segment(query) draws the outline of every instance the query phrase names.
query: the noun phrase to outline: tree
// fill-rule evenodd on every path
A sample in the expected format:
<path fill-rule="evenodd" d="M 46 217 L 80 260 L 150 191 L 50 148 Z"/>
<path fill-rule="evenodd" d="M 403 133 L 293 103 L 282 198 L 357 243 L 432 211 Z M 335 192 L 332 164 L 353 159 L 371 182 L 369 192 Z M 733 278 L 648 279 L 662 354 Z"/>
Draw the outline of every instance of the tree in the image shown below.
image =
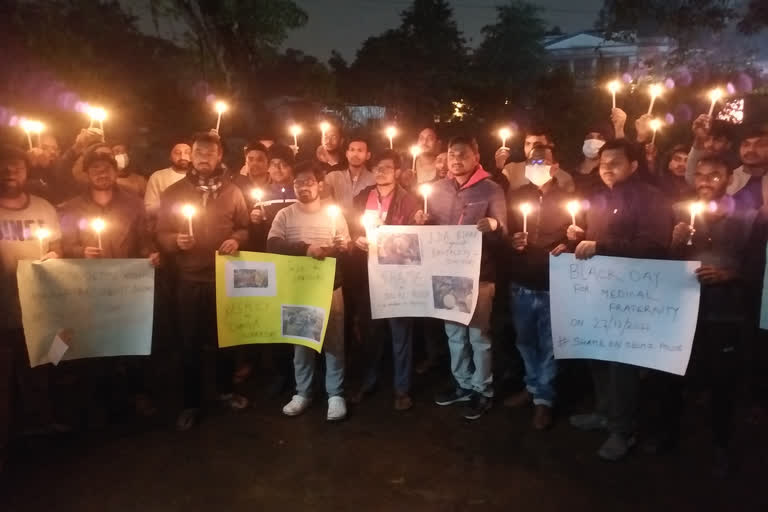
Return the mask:
<path fill-rule="evenodd" d="M 478 100 L 482 98 L 490 99 L 492 105 L 502 105 L 507 98 L 519 96 L 521 92 L 531 89 L 537 78 L 545 68 L 545 52 L 542 41 L 547 32 L 547 27 L 544 21 L 539 17 L 540 9 L 524 1 L 512 0 L 506 5 L 497 6 L 497 22 L 482 28 L 484 39 L 473 55 L 473 64 L 476 96 Z"/>
<path fill-rule="evenodd" d="M 768 4 L 763 0 L 751 0 L 748 5 L 747 10 L 743 18 L 739 24 L 739 29 L 748 34 L 753 34 L 768 26 Z"/>

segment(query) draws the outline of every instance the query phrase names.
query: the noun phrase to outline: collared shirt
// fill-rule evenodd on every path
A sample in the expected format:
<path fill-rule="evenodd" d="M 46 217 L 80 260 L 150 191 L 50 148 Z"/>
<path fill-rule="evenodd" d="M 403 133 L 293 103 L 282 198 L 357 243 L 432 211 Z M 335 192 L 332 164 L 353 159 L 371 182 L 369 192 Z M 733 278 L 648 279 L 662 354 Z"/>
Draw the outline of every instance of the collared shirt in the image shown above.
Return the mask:
<path fill-rule="evenodd" d="M 336 202 L 345 214 L 351 210 L 354 197 L 358 195 L 363 189 L 376 184 L 375 177 L 370 171 L 363 169 L 357 178 L 353 179 L 352 174 L 348 169 L 329 172 L 326 176 L 325 181 L 326 187 L 330 187 L 330 193 Z"/>

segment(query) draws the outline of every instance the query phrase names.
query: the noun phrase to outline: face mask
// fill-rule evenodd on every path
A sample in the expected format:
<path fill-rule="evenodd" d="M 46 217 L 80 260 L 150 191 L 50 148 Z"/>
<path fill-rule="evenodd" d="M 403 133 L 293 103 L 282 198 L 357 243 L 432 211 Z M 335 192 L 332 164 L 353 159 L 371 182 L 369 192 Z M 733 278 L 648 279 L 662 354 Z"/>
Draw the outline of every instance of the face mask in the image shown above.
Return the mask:
<path fill-rule="evenodd" d="M 605 141 L 597 139 L 588 139 L 584 141 L 583 148 L 583 153 L 586 158 L 593 159 L 597 157 L 600 150 L 605 143 Z"/>
<path fill-rule="evenodd" d="M 115 156 L 115 159 L 117 163 L 118 169 L 121 170 L 125 169 L 128 165 L 129 161 L 129 158 L 127 154 L 123 153 Z"/>
<path fill-rule="evenodd" d="M 535 165 L 526 165 L 525 170 L 525 177 L 535 185 L 540 187 L 552 179 L 550 173 L 551 165 L 546 165 L 537 164 Z"/>

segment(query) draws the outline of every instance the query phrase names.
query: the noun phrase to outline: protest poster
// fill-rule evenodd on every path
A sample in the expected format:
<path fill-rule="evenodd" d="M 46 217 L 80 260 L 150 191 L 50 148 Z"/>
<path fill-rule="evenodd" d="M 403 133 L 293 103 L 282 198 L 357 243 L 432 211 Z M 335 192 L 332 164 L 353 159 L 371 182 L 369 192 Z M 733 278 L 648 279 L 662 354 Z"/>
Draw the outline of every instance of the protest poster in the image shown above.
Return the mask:
<path fill-rule="evenodd" d="M 564 254 L 557 257 L 550 256 L 550 297 L 554 351 L 557 359 L 592 359 L 620 362 L 682 375 L 686 372 L 697 322 L 700 294 L 700 287 L 694 272 L 701 262 L 648 260 L 597 256 L 587 260 L 576 260 L 572 254 Z"/>
<path fill-rule="evenodd" d="M 96 357 L 138 355 L 149 355 L 151 351 L 154 299 L 154 269 L 146 259 L 56 259 L 43 262 L 28 260 L 19 261 L 17 271 L 23 326 L 31 367 L 51 362 L 57 364 L 60 359 L 67 360 Z"/>
<path fill-rule="evenodd" d="M 240 251 L 237 256 L 216 255 L 216 297 L 219 346 L 223 348 L 244 344 L 287 343 L 302 345 L 321 352 L 331 306 L 335 271 L 335 259 L 327 258 L 321 261 L 312 258 Z"/>
<path fill-rule="evenodd" d="M 399 317 L 430 317 L 453 321 L 468 325 L 474 313 L 478 298 L 480 263 L 482 248 L 482 234 L 474 226 L 383 226 L 370 230 L 368 265 L 372 319 Z"/>

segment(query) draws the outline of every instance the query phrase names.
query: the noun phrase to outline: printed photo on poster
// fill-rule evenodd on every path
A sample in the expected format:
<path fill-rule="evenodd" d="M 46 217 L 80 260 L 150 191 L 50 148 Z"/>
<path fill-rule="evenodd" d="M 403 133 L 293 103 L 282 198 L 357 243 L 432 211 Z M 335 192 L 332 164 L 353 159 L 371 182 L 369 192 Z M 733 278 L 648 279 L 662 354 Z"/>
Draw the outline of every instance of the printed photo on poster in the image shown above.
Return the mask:
<path fill-rule="evenodd" d="M 377 237 L 377 248 L 378 264 L 383 265 L 422 265 L 422 260 L 421 249 L 418 234 L 412 233 L 379 233 Z"/>
<path fill-rule="evenodd" d="M 321 342 L 323 324 L 325 312 L 322 308 L 310 306 L 288 305 L 282 305 L 281 310 L 281 314 L 282 336 L 302 339 L 319 343 Z"/>
<path fill-rule="evenodd" d="M 435 309 L 452 310 L 457 310 L 463 313 L 470 313 L 473 306 L 473 279 L 465 277 L 451 276 L 432 276 L 432 284 Z"/>
<path fill-rule="evenodd" d="M 229 297 L 271 297 L 276 295 L 276 273 L 274 264 L 269 262 L 247 261 L 228 261 L 226 264 L 226 270 L 225 274 L 227 295 Z"/>

